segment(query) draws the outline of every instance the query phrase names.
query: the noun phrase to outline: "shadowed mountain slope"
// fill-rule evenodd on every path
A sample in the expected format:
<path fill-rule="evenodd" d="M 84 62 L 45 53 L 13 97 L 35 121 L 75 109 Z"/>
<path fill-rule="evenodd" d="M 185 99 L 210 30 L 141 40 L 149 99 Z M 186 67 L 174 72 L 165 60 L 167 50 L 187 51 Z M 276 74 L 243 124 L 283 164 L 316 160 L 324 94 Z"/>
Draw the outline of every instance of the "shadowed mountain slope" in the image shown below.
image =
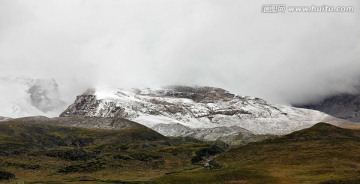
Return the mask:
<path fill-rule="evenodd" d="M 326 113 L 335 117 L 352 121 L 356 122 L 360 122 L 360 95 L 345 94 L 341 94 L 339 95 L 331 96 L 326 98 L 320 102 L 319 103 L 309 104 L 295 105 L 293 106 L 304 108 L 317 110 Z"/>

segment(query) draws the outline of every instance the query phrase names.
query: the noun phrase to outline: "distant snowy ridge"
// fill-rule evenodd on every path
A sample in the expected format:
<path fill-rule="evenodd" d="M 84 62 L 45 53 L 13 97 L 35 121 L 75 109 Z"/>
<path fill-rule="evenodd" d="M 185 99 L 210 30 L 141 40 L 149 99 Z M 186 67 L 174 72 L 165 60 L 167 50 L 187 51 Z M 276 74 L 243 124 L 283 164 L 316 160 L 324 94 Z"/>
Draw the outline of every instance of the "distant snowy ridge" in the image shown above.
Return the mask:
<path fill-rule="evenodd" d="M 300 129 L 307 128 L 319 122 L 327 122 L 337 125 L 343 122 L 333 117 L 318 111 L 298 108 L 282 105 L 276 105 L 255 97 L 241 96 L 230 93 L 224 89 L 209 87 L 169 86 L 161 88 L 155 89 L 150 88 L 140 89 L 128 89 L 102 88 L 90 89 L 83 94 L 77 97 L 74 103 L 59 116 L 88 116 L 111 117 L 120 117 L 135 121 L 168 136 L 184 136 L 201 137 L 206 140 L 213 140 L 231 134 L 286 134 Z M 203 132 L 207 132 L 206 136 Z"/>
<path fill-rule="evenodd" d="M 1 101 L 0 115 L 14 118 L 19 117 L 39 115 L 44 115 L 51 116 L 58 115 L 59 111 L 65 109 L 65 102 L 62 100 L 58 91 L 58 85 L 55 80 L 51 79 L 35 79 L 30 77 L 24 76 L 0 76 L 0 103 Z"/>
<path fill-rule="evenodd" d="M 0 116 L 0 121 L 4 121 L 12 119 L 11 118 Z"/>
<path fill-rule="evenodd" d="M 293 106 L 298 107 L 317 110 L 328 114 L 338 118 L 344 119 L 355 122 L 360 122 L 360 94 L 337 94 L 339 95 L 330 96 L 324 99 L 320 103 L 310 104 L 295 105 Z"/>

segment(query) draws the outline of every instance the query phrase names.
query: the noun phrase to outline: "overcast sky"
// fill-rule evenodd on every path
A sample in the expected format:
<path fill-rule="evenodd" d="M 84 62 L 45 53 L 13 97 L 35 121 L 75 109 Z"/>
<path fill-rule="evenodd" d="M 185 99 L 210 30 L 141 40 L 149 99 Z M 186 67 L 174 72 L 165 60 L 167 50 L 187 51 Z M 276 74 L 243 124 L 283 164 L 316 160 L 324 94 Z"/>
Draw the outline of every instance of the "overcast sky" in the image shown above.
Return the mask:
<path fill-rule="evenodd" d="M 78 95 L 90 86 L 142 87 L 172 84 L 201 85 L 221 87 L 241 95 L 257 96 L 274 102 L 282 104 L 308 102 L 336 92 L 354 92 L 360 80 L 360 1 L 356 0 L 317 1 L 281 0 L 264 1 L 260 0 L 124 0 L 29 0 L 25 1 L 9 0 L 0 0 L 0 74 L 24 75 L 57 79 L 66 95 Z M 265 3 L 284 3 L 288 6 L 293 5 L 308 5 L 355 6 L 355 11 L 351 13 L 283 13 L 273 14 L 261 12 L 261 6 Z"/>

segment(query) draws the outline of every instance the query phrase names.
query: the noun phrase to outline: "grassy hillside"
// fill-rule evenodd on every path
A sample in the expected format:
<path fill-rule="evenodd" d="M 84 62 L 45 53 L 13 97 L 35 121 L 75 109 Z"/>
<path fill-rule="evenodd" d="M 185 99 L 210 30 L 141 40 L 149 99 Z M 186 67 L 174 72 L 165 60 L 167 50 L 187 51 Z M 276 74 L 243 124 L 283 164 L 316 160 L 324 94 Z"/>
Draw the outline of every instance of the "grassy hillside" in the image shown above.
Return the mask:
<path fill-rule="evenodd" d="M 344 126 L 343 128 L 351 129 L 356 130 L 360 130 L 360 125 L 354 125 L 352 126 Z"/>
<path fill-rule="evenodd" d="M 28 183 L 90 183 L 139 182 L 144 182 L 167 173 L 194 169 L 202 166 L 197 165 L 193 165 L 191 159 L 197 155 L 196 151 L 214 147 L 210 144 L 187 138 L 167 138 L 150 129 L 136 123 L 123 120 L 120 121 L 128 125 L 118 130 L 92 129 L 65 126 L 54 124 L 52 120 L 41 118 L 37 121 L 33 119 L 25 119 L 13 120 L 0 123 L 0 182 L 7 183 L 25 182 Z M 109 121 L 109 118 L 100 119 L 96 117 L 96 121 Z M 94 121 L 94 118 L 89 118 L 89 122 Z"/>
<path fill-rule="evenodd" d="M 45 118 L 25 119 L 0 122 L 0 183 L 14 183 L 18 182 L 33 183 L 260 183 L 287 183 L 291 184 L 302 183 L 321 183 L 325 184 L 354 183 L 360 183 L 360 130 L 344 129 L 323 123 L 318 124 L 310 128 L 299 131 L 280 137 L 271 137 L 264 141 L 228 149 L 227 145 L 221 142 L 208 143 L 189 138 L 167 138 L 141 125 L 127 120 L 112 118 L 100 118 L 62 119 L 50 120 Z M 104 124 L 103 129 L 109 125 L 118 127 L 117 130 L 79 128 L 86 127 L 86 122 Z"/>
<path fill-rule="evenodd" d="M 202 181 L 206 183 L 292 183 L 315 183 L 342 184 L 360 183 L 360 131 L 339 128 L 325 123 L 320 123 L 310 128 L 299 131 L 285 136 L 256 143 L 252 143 L 242 147 L 234 148 L 220 155 L 213 160 L 213 164 L 222 166 L 217 169 L 206 169 L 188 172 L 178 173 L 161 177 L 156 180 L 160 183 L 182 183 L 184 180 L 187 183 L 198 183 Z"/>

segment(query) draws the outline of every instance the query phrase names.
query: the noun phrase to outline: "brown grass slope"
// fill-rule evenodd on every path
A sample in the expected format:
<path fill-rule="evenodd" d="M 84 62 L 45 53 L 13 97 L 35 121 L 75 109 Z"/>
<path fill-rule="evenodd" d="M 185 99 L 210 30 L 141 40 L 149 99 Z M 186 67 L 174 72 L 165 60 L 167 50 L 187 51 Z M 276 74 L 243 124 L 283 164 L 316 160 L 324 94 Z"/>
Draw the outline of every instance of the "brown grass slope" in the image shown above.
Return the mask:
<path fill-rule="evenodd" d="M 287 183 L 291 184 L 296 183 L 342 183 L 347 184 L 356 183 L 360 183 L 360 131 L 340 128 L 335 126 L 323 123 L 319 123 L 310 128 L 298 131 L 282 137 L 266 140 L 262 142 L 254 143 L 232 149 L 219 156 L 212 161 L 223 167 L 211 170 L 202 170 L 180 173 L 158 178 L 158 183 L 181 183 L 182 181 L 188 183 L 197 183 L 201 181 L 208 183 Z"/>
<path fill-rule="evenodd" d="M 188 138 L 167 138 L 148 128 L 133 122 L 117 118 L 57 118 L 53 119 L 42 117 L 32 117 L 0 122 L 0 183 L 119 183 L 142 183 L 147 182 L 153 178 L 167 173 L 199 167 L 191 164 L 191 159 L 195 156 L 197 151 L 213 146 L 207 143 Z M 103 124 L 105 128 L 85 128 L 87 123 Z M 107 126 L 117 126 L 116 130 L 107 130 Z"/>
<path fill-rule="evenodd" d="M 345 129 L 323 123 L 317 124 L 310 128 L 302 130 L 280 137 L 268 139 L 264 141 L 232 148 L 224 153 L 227 145 L 208 143 L 188 138 L 167 138 L 137 123 L 117 118 L 55 118 L 33 117 L 0 122 L 0 183 L 14 183 L 18 182 L 33 183 L 260 183 L 326 183 L 330 184 L 349 183 L 360 183 L 360 130 Z M 98 128 L 84 128 L 99 124 Z M 109 131 L 109 127 L 117 127 Z"/>

